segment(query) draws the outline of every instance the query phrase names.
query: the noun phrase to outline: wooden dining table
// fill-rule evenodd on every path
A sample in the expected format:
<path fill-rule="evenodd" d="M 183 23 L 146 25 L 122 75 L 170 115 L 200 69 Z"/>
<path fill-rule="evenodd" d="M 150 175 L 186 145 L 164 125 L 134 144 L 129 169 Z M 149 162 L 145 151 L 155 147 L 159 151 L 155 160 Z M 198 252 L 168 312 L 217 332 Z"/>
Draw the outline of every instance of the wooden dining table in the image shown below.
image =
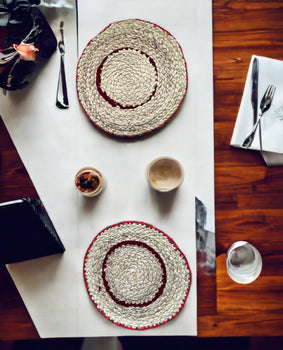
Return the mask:
<path fill-rule="evenodd" d="M 283 336 L 283 166 L 267 167 L 259 152 L 234 148 L 229 146 L 242 96 L 251 56 L 258 55 L 283 60 L 283 0 L 213 0 L 213 63 L 214 99 L 215 214 L 216 270 L 209 273 L 198 267 L 198 337 L 274 337 Z M 0 340 L 37 339 L 39 335 L 5 266 L 0 266 Z M 0 126 L 0 203 L 22 197 L 39 198 L 36 190 L 11 140 L 2 120 Z M 260 276 L 252 284 L 238 284 L 231 280 L 226 271 L 226 253 L 232 242 L 243 240 L 251 243 L 260 251 L 263 261 L 263 268 Z"/>

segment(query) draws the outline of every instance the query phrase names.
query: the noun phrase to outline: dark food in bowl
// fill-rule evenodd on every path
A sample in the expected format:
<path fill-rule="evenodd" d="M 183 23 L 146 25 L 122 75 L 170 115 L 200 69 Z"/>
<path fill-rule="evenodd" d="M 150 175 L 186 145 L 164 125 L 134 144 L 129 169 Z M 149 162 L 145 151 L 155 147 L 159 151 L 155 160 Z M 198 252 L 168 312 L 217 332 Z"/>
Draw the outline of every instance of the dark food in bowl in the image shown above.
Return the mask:
<path fill-rule="evenodd" d="M 80 191 L 87 193 L 95 191 L 99 186 L 100 184 L 100 180 L 98 176 L 94 174 L 90 171 L 85 171 L 77 177 L 76 181 L 76 185 Z"/>

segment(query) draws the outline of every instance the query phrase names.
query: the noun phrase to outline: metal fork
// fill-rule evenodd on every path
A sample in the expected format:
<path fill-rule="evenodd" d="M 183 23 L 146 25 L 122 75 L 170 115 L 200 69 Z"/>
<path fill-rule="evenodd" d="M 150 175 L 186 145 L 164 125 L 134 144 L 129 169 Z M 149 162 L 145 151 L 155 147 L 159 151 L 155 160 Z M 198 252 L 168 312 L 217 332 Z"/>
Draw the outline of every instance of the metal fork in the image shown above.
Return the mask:
<path fill-rule="evenodd" d="M 273 98 L 275 93 L 276 87 L 270 84 L 269 84 L 265 92 L 260 104 L 260 110 L 259 117 L 252 130 L 249 134 L 245 139 L 242 145 L 242 146 L 246 148 L 250 147 L 254 139 L 255 134 L 258 126 L 264 113 L 270 108 Z"/>
<path fill-rule="evenodd" d="M 60 69 L 58 82 L 56 100 L 56 106 L 59 108 L 64 109 L 69 108 L 69 104 L 67 90 L 65 71 L 64 57 L 65 53 L 64 34 L 63 30 L 64 22 L 62 21 L 61 20 L 60 25 L 61 39 L 58 44 L 58 46 L 60 54 Z"/>

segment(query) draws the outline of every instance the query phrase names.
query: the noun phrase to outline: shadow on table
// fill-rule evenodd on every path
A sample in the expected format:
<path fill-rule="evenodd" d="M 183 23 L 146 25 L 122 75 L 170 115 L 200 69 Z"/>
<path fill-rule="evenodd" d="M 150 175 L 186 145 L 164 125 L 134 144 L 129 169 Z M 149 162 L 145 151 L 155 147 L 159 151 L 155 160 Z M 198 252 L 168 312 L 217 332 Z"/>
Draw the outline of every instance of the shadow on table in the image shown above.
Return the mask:
<path fill-rule="evenodd" d="M 12 342 L 9 341 L 5 342 L 0 340 L 0 350 L 141 350 L 139 349 L 148 350 L 170 350 L 174 349 L 179 350 L 194 350 L 215 349 L 220 350 L 224 349 L 235 350 L 241 349 L 242 350 L 265 349 L 265 348 L 259 346 L 250 348 L 250 338 L 245 337 L 229 338 L 213 338 L 181 337 L 175 337 L 171 336 L 165 337 L 157 337 L 137 336 L 139 337 L 99 338 L 69 338 L 49 339 L 27 340 L 20 340 Z"/>
<path fill-rule="evenodd" d="M 170 336 L 166 337 L 157 337 L 140 336 L 136 337 L 121 337 L 117 338 L 113 337 L 105 338 L 69 338 L 47 339 L 29 340 L 7 341 L 0 341 L 0 350 L 142 350 L 201 350 L 208 350 L 215 349 L 220 350 L 224 349 L 235 350 L 265 350 L 269 348 L 274 349 L 282 349 L 283 341 L 283 337 L 232 337 L 210 338 L 186 337 L 181 336 L 179 337 Z"/>

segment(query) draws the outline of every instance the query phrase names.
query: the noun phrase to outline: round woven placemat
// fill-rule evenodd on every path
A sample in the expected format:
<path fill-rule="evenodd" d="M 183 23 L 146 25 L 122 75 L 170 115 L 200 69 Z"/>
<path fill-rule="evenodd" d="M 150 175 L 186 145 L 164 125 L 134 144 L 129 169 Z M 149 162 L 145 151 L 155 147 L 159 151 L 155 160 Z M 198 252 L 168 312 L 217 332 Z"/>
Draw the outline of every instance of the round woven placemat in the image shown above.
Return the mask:
<path fill-rule="evenodd" d="M 127 221 L 107 227 L 96 236 L 90 245 L 85 255 L 83 273 L 86 286 L 89 295 L 96 308 L 109 320 L 118 325 L 129 329 L 142 330 L 158 327 L 176 317 L 182 309 L 189 293 L 191 282 L 191 271 L 185 256 L 170 237 L 163 232 L 152 226 L 143 222 Z"/>
<path fill-rule="evenodd" d="M 84 50 L 79 60 L 77 68 L 77 92 L 80 103 L 85 113 L 94 124 L 109 134 L 122 137 L 132 137 L 146 134 L 164 126 L 171 118 L 181 105 L 187 90 L 187 74 L 186 63 L 180 46 L 174 37 L 164 29 L 152 23 L 135 19 L 130 19 L 111 24 L 90 41 Z"/>

